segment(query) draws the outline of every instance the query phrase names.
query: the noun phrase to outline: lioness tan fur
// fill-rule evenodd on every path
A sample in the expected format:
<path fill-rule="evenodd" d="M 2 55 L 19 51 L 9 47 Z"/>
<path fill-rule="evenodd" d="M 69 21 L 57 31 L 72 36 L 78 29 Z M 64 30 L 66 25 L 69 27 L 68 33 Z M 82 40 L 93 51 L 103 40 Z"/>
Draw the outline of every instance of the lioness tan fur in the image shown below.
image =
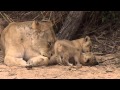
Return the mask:
<path fill-rule="evenodd" d="M 17 22 L 10 23 L 2 32 L 1 35 L 1 42 L 4 53 L 4 63 L 9 66 L 25 66 L 34 65 L 32 66 L 41 65 L 47 65 L 48 63 L 48 57 L 50 56 L 48 52 L 53 45 L 56 39 L 55 35 L 53 30 L 52 23 L 51 21 L 47 21 L 43 20 L 39 22 L 35 21 Z"/>

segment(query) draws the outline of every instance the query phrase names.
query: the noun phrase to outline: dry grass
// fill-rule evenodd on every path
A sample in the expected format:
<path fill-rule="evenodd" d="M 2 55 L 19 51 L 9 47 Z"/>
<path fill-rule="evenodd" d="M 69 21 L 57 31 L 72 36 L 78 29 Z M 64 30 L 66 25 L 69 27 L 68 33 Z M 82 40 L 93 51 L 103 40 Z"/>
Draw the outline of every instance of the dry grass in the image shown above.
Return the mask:
<path fill-rule="evenodd" d="M 109 15 L 113 15 L 111 14 L 106 14 L 108 15 L 108 19 L 105 19 L 106 12 L 103 12 L 103 15 L 101 12 L 97 11 L 93 11 L 91 12 L 87 12 L 84 17 L 83 19 L 83 23 L 80 26 L 78 31 L 73 39 L 74 39 L 88 35 L 90 36 L 93 42 L 93 50 L 94 52 L 109 53 L 114 53 L 120 50 L 120 40 L 119 42 L 120 36 L 119 17 L 115 18 Z M 25 21 L 36 20 L 49 19 L 53 22 L 55 29 L 56 34 L 61 28 L 64 21 L 69 12 L 70 11 L 1 11 L 0 13 L 0 17 L 1 17 L 6 21 L 9 23 L 15 21 Z M 120 11 L 116 14 L 119 16 Z M 115 20 L 117 19 L 118 21 Z M 110 20 L 109 18 L 110 16 Z M 114 19 L 111 19 L 112 18 Z"/>
<path fill-rule="evenodd" d="M 57 25 L 59 23 L 63 23 L 65 18 L 69 12 L 67 11 L 1 11 L 0 13 L 0 17 L 1 17 L 6 21 L 9 23 L 12 22 L 16 21 L 14 22 L 19 21 L 26 21 L 35 20 L 38 19 L 36 20 L 48 19 L 52 21 L 54 25 L 58 28 Z"/>
<path fill-rule="evenodd" d="M 31 20 L 39 19 L 43 19 L 46 18 L 53 20 L 51 21 L 56 20 L 53 22 L 56 22 L 61 21 L 64 17 L 65 14 L 69 14 L 68 13 L 67 11 L 1 11 L 0 13 L 3 14 L 5 17 L 5 14 L 10 18 L 15 21 Z M 2 15 L 0 16 L 4 17 Z"/>

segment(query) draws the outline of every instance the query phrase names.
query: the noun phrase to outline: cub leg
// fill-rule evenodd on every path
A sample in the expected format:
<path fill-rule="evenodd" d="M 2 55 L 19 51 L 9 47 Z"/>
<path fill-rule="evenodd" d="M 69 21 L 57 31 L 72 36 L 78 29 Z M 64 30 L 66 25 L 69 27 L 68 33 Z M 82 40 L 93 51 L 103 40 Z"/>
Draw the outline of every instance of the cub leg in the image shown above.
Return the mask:
<path fill-rule="evenodd" d="M 69 62 L 69 57 L 70 57 L 68 53 L 65 53 L 63 56 L 63 60 L 64 64 L 66 64 L 68 66 L 72 66 L 74 65 Z"/>
<path fill-rule="evenodd" d="M 78 56 L 74 56 L 74 59 L 76 63 L 76 66 L 81 67 L 82 67 L 82 65 L 79 60 L 80 58 Z"/>

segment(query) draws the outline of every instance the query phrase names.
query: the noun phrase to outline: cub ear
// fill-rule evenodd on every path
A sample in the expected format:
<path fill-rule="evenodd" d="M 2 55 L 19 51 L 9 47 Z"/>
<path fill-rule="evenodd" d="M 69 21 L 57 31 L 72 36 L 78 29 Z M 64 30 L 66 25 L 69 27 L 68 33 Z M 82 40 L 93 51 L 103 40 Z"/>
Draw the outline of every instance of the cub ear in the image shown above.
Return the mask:
<path fill-rule="evenodd" d="M 90 37 L 88 36 L 85 37 L 85 42 L 90 41 Z"/>
<path fill-rule="evenodd" d="M 40 26 L 38 21 L 33 21 L 32 24 L 32 28 L 34 29 L 38 29 L 39 27 Z"/>
<path fill-rule="evenodd" d="M 60 53 L 63 49 L 63 46 L 60 44 L 59 43 L 57 48 Z"/>
<path fill-rule="evenodd" d="M 62 46 L 59 42 L 58 47 Z"/>

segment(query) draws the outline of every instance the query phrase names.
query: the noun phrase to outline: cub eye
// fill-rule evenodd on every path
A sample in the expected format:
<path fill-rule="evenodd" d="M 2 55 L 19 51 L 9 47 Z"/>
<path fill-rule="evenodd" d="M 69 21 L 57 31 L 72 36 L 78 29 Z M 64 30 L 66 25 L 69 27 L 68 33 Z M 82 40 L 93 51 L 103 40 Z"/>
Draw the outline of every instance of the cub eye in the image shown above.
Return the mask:
<path fill-rule="evenodd" d="M 48 45 L 51 46 L 53 44 L 50 42 L 48 42 Z"/>
<path fill-rule="evenodd" d="M 86 47 L 89 47 L 91 45 L 87 44 Z"/>

